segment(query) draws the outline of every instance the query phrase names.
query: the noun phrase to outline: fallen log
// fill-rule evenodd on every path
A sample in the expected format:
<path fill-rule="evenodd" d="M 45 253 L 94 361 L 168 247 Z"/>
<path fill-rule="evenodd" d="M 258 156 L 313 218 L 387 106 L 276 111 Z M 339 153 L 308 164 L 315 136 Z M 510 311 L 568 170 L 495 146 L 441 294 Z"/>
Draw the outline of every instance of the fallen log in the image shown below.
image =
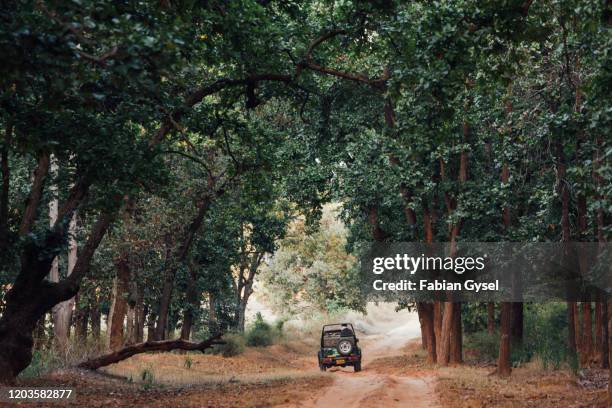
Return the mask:
<path fill-rule="evenodd" d="M 171 351 L 177 349 L 191 351 L 197 350 L 202 352 L 216 344 L 225 344 L 220 339 L 223 334 L 218 334 L 200 342 L 191 342 L 180 339 L 173 340 L 151 341 L 130 345 L 118 350 L 80 363 L 77 367 L 93 370 L 112 364 L 116 363 L 137 354 L 149 352 L 162 351 Z"/>

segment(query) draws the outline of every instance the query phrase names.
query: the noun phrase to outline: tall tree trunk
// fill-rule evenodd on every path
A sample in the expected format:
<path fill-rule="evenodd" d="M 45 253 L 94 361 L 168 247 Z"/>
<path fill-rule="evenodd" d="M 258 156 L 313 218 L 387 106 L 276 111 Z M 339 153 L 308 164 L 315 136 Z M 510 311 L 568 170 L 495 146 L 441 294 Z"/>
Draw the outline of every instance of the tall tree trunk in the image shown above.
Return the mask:
<path fill-rule="evenodd" d="M 562 144 L 558 141 L 556 145 L 557 166 L 556 173 L 557 190 L 560 196 L 561 202 L 561 218 L 560 222 L 562 235 L 561 239 L 564 244 L 570 242 L 570 223 L 569 216 L 570 198 L 569 189 L 567 185 L 565 156 L 563 150 Z M 577 307 L 576 302 L 567 301 L 568 325 L 568 348 L 572 351 L 578 351 L 579 347 L 578 343 L 579 337 L 576 333 L 576 311 Z"/>
<path fill-rule="evenodd" d="M 516 345 L 520 345 L 523 339 L 524 317 L 524 306 L 523 302 L 512 302 L 512 311 L 511 334 L 511 340 L 512 344 Z"/>
<path fill-rule="evenodd" d="M 187 305 L 183 311 L 183 322 L 181 330 L 181 339 L 186 340 L 190 339 L 194 318 L 194 311 L 200 307 L 199 296 L 197 288 L 196 276 L 193 265 L 190 268 L 190 274 L 187 291 L 186 292 L 186 299 Z"/>
<path fill-rule="evenodd" d="M 610 311 L 608 308 L 608 303 L 604 301 L 605 302 L 601 302 L 602 306 L 602 320 L 601 324 L 602 330 L 601 354 L 601 367 L 605 369 L 609 367 L 608 363 L 609 359 L 608 347 L 609 341 L 610 343 L 609 332 L 607 322 L 609 318 Z"/>
<path fill-rule="evenodd" d="M 426 347 L 428 354 L 427 362 L 434 365 L 437 361 L 438 345 L 440 339 L 441 325 L 440 302 L 435 300 L 433 303 L 422 304 L 424 311 L 425 333 Z M 433 243 L 433 220 L 432 213 L 427 202 L 424 200 L 422 201 L 423 213 L 424 240 L 428 244 Z M 412 210 L 405 211 L 407 220 L 410 224 L 411 219 L 416 222 L 416 216 Z"/>
<path fill-rule="evenodd" d="M 166 337 L 168 322 L 168 315 L 173 289 L 176 271 L 176 267 L 172 267 L 166 271 L 157 313 L 157 320 L 153 339 L 157 341 L 164 340 Z"/>
<path fill-rule="evenodd" d="M 254 252 L 249 258 L 248 254 L 242 264 L 236 285 L 237 291 L 237 298 L 238 308 L 236 318 L 239 331 L 244 331 L 245 327 L 246 308 L 247 308 L 248 301 L 253 292 L 253 286 L 255 277 L 258 269 L 263 259 L 263 252 Z"/>
<path fill-rule="evenodd" d="M 92 336 L 96 341 L 100 341 L 101 329 L 101 313 L 97 299 L 93 299 L 92 303 L 90 304 L 91 328 Z"/>
<path fill-rule="evenodd" d="M 462 308 L 460 302 L 455 302 L 452 308 L 451 325 L 449 353 L 449 363 L 455 364 L 459 364 L 463 362 L 462 321 Z M 460 185 L 464 185 L 468 179 L 468 153 L 463 149 L 460 153 L 459 162 L 458 181 Z M 450 237 L 450 252 L 452 257 L 456 256 L 457 250 L 456 243 L 461 231 L 463 223 L 463 219 L 459 218 L 452 227 Z M 471 128 L 469 122 L 463 122 L 463 142 L 468 143 L 470 138 Z M 457 208 L 456 199 L 454 204 L 451 209 L 453 213 Z M 446 334 L 443 332 L 443 336 Z"/>
<path fill-rule="evenodd" d="M 579 306 L 577 302 L 569 302 L 569 307 L 571 307 L 572 320 L 574 329 L 576 350 L 579 354 L 582 349 L 582 327 L 580 318 L 579 313 Z"/>
<path fill-rule="evenodd" d="M 600 328 L 598 332 L 600 336 L 600 341 L 598 341 L 598 348 L 601 359 L 601 368 L 609 368 L 609 357 L 608 344 L 610 340 L 609 335 L 608 324 L 607 324 L 609 316 L 612 312 L 609 308 L 607 300 L 604 296 L 598 303 L 600 312 L 599 321 L 595 326 Z M 599 172 L 602 159 L 601 156 L 601 149 L 602 141 L 600 137 L 595 137 L 595 148 L 593 151 L 593 165 L 592 176 L 595 186 L 595 200 L 600 201 L 602 198 L 600 191 L 603 185 L 603 179 Z M 594 234 L 595 238 L 601 245 L 606 242 L 606 238 L 604 234 L 604 230 L 605 224 L 603 206 L 599 205 L 595 211 L 594 224 Z M 612 380 L 612 371 L 610 377 Z"/>
<path fill-rule="evenodd" d="M 453 309 L 453 327 L 451 335 L 450 357 L 449 360 L 450 364 L 460 364 L 463 362 L 462 345 L 462 315 L 461 311 L 462 307 L 460 302 L 455 302 Z"/>
<path fill-rule="evenodd" d="M 450 359 L 450 350 L 451 336 L 453 329 L 454 302 L 443 302 L 444 307 L 443 311 L 442 324 L 440 338 L 440 345 L 437 356 L 437 361 L 440 366 L 448 366 Z"/>
<path fill-rule="evenodd" d="M 490 335 L 494 334 L 495 330 L 495 303 L 493 302 L 488 302 L 487 305 L 487 330 Z"/>
<path fill-rule="evenodd" d="M 440 301 L 434 301 L 433 307 L 434 309 L 434 332 L 436 340 L 436 352 L 438 356 L 440 354 L 441 338 L 442 329 L 443 313 L 443 303 Z"/>
<path fill-rule="evenodd" d="M 124 340 L 124 322 L 127 311 L 127 298 L 129 291 L 130 271 L 128 262 L 125 256 L 121 256 L 115 263 L 116 271 L 116 275 L 113 281 L 112 300 L 108 320 L 108 347 L 112 350 L 118 350 L 123 346 Z"/>
<path fill-rule="evenodd" d="M 593 337 L 591 302 L 582 302 L 582 316 L 581 331 L 582 335 L 579 342 L 579 349 L 580 363 L 582 367 L 590 366 L 590 362 L 593 355 Z M 579 193 L 577 198 L 578 226 L 578 238 L 581 242 L 586 239 L 588 226 L 587 219 L 587 203 L 585 193 Z M 589 259 L 581 252 L 578 256 L 579 267 L 581 275 L 585 275 L 590 268 L 589 263 Z"/>
<path fill-rule="evenodd" d="M 135 305 L 128 301 L 127 305 L 126 320 L 125 341 L 125 345 L 130 345 L 136 343 L 136 314 Z"/>
<path fill-rule="evenodd" d="M 136 329 L 136 343 L 140 343 L 144 341 L 144 327 L 146 323 L 147 308 L 144 304 L 144 292 L 143 288 L 140 288 L 138 295 L 136 310 L 136 319 L 135 323 Z"/>
<path fill-rule="evenodd" d="M 510 349 L 511 347 L 512 327 L 512 318 L 513 304 L 509 302 L 502 302 L 501 309 L 501 317 L 500 342 L 498 360 L 498 374 L 503 377 L 511 375 Z M 511 225 L 510 209 L 509 205 L 504 205 L 502 209 L 502 219 L 505 231 L 507 233 Z M 503 185 L 509 184 L 509 177 L 510 173 L 508 163 L 504 161 L 501 173 L 500 180 Z M 506 103 L 506 114 L 509 115 L 512 111 L 512 104 L 508 100 Z M 522 313 L 522 304 L 521 311 Z"/>
<path fill-rule="evenodd" d="M 434 312 L 432 303 L 417 302 L 417 309 L 421 323 L 421 330 L 424 342 L 424 346 L 428 353 L 427 363 L 432 364 L 436 364 L 436 339 L 434 329 L 434 321 L 433 316 Z"/>
<path fill-rule="evenodd" d="M 79 293 L 75 298 L 76 309 L 75 310 L 75 338 L 78 342 L 83 343 L 87 340 L 87 334 L 89 321 L 90 311 L 90 306 L 88 301 L 86 304 Z"/>
<path fill-rule="evenodd" d="M 63 320 L 59 318 L 57 307 L 60 305 L 56 305 L 53 309 L 53 323 L 54 343 L 60 351 L 66 349 L 68 339 L 67 332 L 63 324 Z M 56 184 L 52 183 L 49 189 L 51 196 L 48 206 L 49 208 L 49 222 L 51 228 L 57 223 L 59 206 L 58 195 L 58 189 Z M 53 260 L 49 275 L 49 281 L 56 283 L 60 281 L 59 262 L 57 255 Z M 57 177 L 58 166 L 55 158 L 51 156 L 49 171 L 52 177 Z"/>
<path fill-rule="evenodd" d="M 385 232 L 383 230 L 380 226 L 378 218 L 378 209 L 373 206 L 368 209 L 368 222 L 370 225 L 372 230 L 371 232 L 375 242 L 383 242 L 386 236 Z"/>
<path fill-rule="evenodd" d="M 70 328 L 72 316 L 72 310 L 74 306 L 74 297 L 68 300 L 57 304 L 53 307 L 54 339 L 55 345 L 61 350 L 65 350 L 67 345 L 70 332 Z M 68 264 L 67 275 L 71 274 L 77 260 L 77 244 L 75 239 L 76 229 L 76 214 L 73 214 L 69 224 L 68 233 L 69 246 L 68 255 Z M 53 183 L 50 188 L 50 192 L 52 197 L 49 203 L 49 221 L 51 229 L 55 226 L 58 220 L 59 211 L 58 190 L 57 185 Z M 59 258 L 56 256 L 53 261 L 49 277 L 51 282 L 57 283 L 60 279 L 59 264 Z M 51 156 L 49 171 L 53 177 L 57 177 L 58 167 L 56 158 Z"/>
<path fill-rule="evenodd" d="M 237 330 L 240 332 L 244 332 L 245 330 L 246 314 L 246 308 L 247 304 L 241 299 L 239 302 L 237 314 Z"/>
<path fill-rule="evenodd" d="M 156 316 L 154 313 L 150 313 L 148 317 L 147 324 L 147 341 L 155 341 L 156 339 Z"/>
<path fill-rule="evenodd" d="M 66 301 L 61 302 L 54 306 L 54 332 L 59 345 L 63 347 L 69 338 L 73 307 L 74 309 L 75 299 L 72 298 Z M 69 238 L 68 261 L 67 275 L 69 276 L 74 268 L 77 260 L 77 243 L 75 238 L 77 222 L 75 213 L 72 217 L 69 226 Z"/>
<path fill-rule="evenodd" d="M 603 329 L 602 310 L 602 302 L 596 301 L 598 302 L 594 302 L 594 335 L 595 353 L 599 353 L 601 351 L 602 343 L 603 332 L 602 327 Z"/>
<path fill-rule="evenodd" d="M 447 366 L 451 361 L 454 363 L 460 363 L 462 359 L 462 334 L 456 330 L 461 330 L 461 310 L 460 303 L 455 303 L 451 301 L 445 301 L 444 307 L 440 337 L 439 341 L 440 345 L 437 355 L 438 364 L 442 366 Z M 454 224 L 449 226 L 450 230 L 449 236 L 450 250 L 450 256 L 455 257 L 457 252 L 456 242 L 461 230 L 463 220 L 459 219 Z M 468 159 L 466 150 L 462 150 L 460 154 L 459 170 L 458 175 L 458 182 L 463 185 L 467 180 Z M 445 198 L 449 216 L 453 214 L 457 207 L 456 199 L 447 194 Z M 440 175 L 442 182 L 446 179 L 444 162 L 440 159 Z M 468 139 L 470 129 L 469 124 L 464 123 L 463 130 L 464 142 Z"/>
<path fill-rule="evenodd" d="M 138 342 L 138 330 L 139 318 L 138 313 L 140 294 L 141 290 L 138 276 L 131 276 L 129 284 L 129 290 L 127 306 L 126 323 L 126 344 L 134 344 Z"/>
<path fill-rule="evenodd" d="M 582 367 L 587 367 L 590 365 L 590 361 L 593 355 L 593 345 L 592 322 L 592 317 L 591 302 L 581 302 L 582 312 L 582 332 L 581 351 L 581 355 L 580 359 Z"/>
<path fill-rule="evenodd" d="M 208 297 L 208 326 L 210 334 L 216 334 L 219 330 L 219 325 L 217 321 L 216 306 L 215 296 L 213 292 L 209 292 Z"/>
<path fill-rule="evenodd" d="M 426 350 L 427 350 L 427 344 L 428 340 L 427 338 L 427 334 L 425 331 L 425 326 L 424 315 L 423 317 L 421 310 L 420 312 L 417 304 L 417 312 L 419 320 L 420 327 L 421 333 L 421 349 Z"/>
<path fill-rule="evenodd" d="M 573 352 L 577 352 L 577 348 L 575 330 L 575 316 L 576 302 L 567 302 L 568 331 L 568 346 L 569 350 Z"/>
<path fill-rule="evenodd" d="M 498 374 L 503 377 L 511 375 L 510 352 L 511 310 L 512 306 L 510 302 L 503 302 L 501 308 L 501 326 L 500 330 L 501 334 L 500 339 L 500 346 L 498 366 Z"/>
<path fill-rule="evenodd" d="M 436 351 L 436 340 L 434 330 L 434 321 L 433 308 L 431 304 L 422 302 L 417 302 L 417 311 L 419 318 L 421 328 L 422 346 L 428 353 L 427 361 L 431 364 L 435 363 L 437 358 Z M 400 193 L 404 201 L 404 213 L 409 230 L 413 230 L 416 226 L 417 221 L 415 211 L 411 208 L 412 200 L 412 195 L 406 184 L 400 183 Z M 425 242 L 432 243 L 433 239 L 431 219 L 426 209 L 427 214 L 424 218 Z M 394 156 L 392 162 L 397 163 L 399 162 Z"/>

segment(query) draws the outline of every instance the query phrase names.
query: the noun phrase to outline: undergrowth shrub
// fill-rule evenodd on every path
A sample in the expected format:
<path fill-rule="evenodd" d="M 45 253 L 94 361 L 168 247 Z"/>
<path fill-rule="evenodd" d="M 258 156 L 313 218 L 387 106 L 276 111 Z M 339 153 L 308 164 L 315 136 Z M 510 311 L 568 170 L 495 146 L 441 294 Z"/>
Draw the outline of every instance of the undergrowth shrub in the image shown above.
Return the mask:
<path fill-rule="evenodd" d="M 520 357 L 520 361 L 527 361 L 531 360 L 536 356 L 541 362 L 544 368 L 551 368 L 558 369 L 564 363 L 568 364 L 570 368 L 574 366 L 576 357 L 574 353 L 570 351 L 567 344 L 568 333 L 567 324 L 567 306 L 563 303 L 527 304 L 524 323 L 525 333 L 524 341 L 522 347 L 517 349 L 516 357 Z"/>
<path fill-rule="evenodd" d="M 478 356 L 478 360 L 490 362 L 496 361 L 498 357 L 498 353 L 500 342 L 500 338 L 499 333 L 490 334 L 486 331 L 479 331 L 467 335 L 466 337 L 465 346 L 470 349 L 476 349 Z"/>
<path fill-rule="evenodd" d="M 277 338 L 277 334 L 273 328 L 263 319 L 261 313 L 257 313 L 255 321 L 246 333 L 246 345 L 254 347 L 263 347 L 271 345 L 275 342 L 275 338 Z"/>
<path fill-rule="evenodd" d="M 524 316 L 524 334 L 522 344 L 511 344 L 511 357 L 512 365 L 516 367 L 531 361 L 538 361 L 544 369 L 558 369 L 565 366 L 573 371 L 577 371 L 578 363 L 576 354 L 570 351 L 567 345 L 568 332 L 567 325 L 567 309 L 565 304 L 556 302 L 540 304 L 526 304 Z M 495 362 L 498 356 L 500 342 L 499 327 L 496 327 L 496 332 L 492 335 L 485 331 L 479 331 L 467 334 L 465 343 L 467 348 L 476 349 L 479 360 Z"/>
<path fill-rule="evenodd" d="M 147 390 L 152 388 L 154 386 L 155 382 L 155 378 L 152 370 L 148 368 L 146 368 L 141 371 L 141 375 L 140 376 L 142 381 L 143 387 L 143 389 Z"/>
<path fill-rule="evenodd" d="M 184 366 L 187 369 L 191 369 L 191 368 L 193 364 L 193 358 L 192 360 L 191 356 L 188 355 L 185 357 Z"/>
<path fill-rule="evenodd" d="M 461 305 L 462 311 L 461 318 L 462 316 L 462 326 L 465 334 L 469 334 L 486 331 L 488 318 L 487 311 L 487 302 L 478 302 L 476 303 L 464 303 Z M 498 306 L 495 310 L 495 317 L 496 325 L 499 325 L 499 319 L 500 309 Z"/>
<path fill-rule="evenodd" d="M 220 354 L 224 357 L 231 357 L 239 355 L 243 353 L 245 349 L 246 345 L 246 341 L 243 335 L 236 333 L 229 333 L 224 335 L 222 340 L 226 343 L 222 344 L 219 344 L 212 347 L 209 351 L 212 354 Z"/>
<path fill-rule="evenodd" d="M 58 365 L 58 358 L 56 354 L 53 350 L 34 350 L 32 356 L 32 360 L 29 366 L 25 370 L 20 373 L 20 378 L 25 378 L 38 377 L 45 374 L 51 370 Z"/>
<path fill-rule="evenodd" d="M 99 355 L 105 350 L 102 338 L 75 339 L 74 337 L 70 337 L 64 348 L 55 347 L 50 341 L 41 348 L 33 350 L 32 359 L 31 363 L 24 371 L 19 374 L 21 378 L 39 377 L 55 370 L 71 367 L 92 357 Z"/>

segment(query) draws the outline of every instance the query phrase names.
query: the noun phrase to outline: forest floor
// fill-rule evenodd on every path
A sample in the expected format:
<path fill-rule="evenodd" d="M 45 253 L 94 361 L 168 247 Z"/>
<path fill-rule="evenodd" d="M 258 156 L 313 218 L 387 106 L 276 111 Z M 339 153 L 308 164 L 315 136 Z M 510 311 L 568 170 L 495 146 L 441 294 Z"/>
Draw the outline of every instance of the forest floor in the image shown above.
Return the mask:
<path fill-rule="evenodd" d="M 425 363 L 425 355 L 418 338 L 418 319 L 412 317 L 399 324 L 372 323 L 376 318 L 358 326 L 364 358 L 363 372 L 354 373 L 352 368 L 333 368 L 322 374 L 316 365 L 316 338 L 289 341 L 265 348 L 249 348 L 241 355 L 225 358 L 219 355 L 166 353 L 139 355 L 95 373 L 81 370 L 62 370 L 38 379 L 20 380 L 20 386 L 68 386 L 76 388 L 77 400 L 55 405 L 43 404 L 22 404 L 22 406 L 137 407 L 280 407 L 284 408 L 409 406 L 413 407 L 470 408 L 493 407 L 604 407 L 605 387 L 608 378 L 602 370 L 585 371 L 577 377 L 565 371 L 541 370 L 534 365 L 513 370 L 513 375 L 507 380 L 491 375 L 495 367 L 467 364 L 460 367 L 437 369 Z M 146 371 L 149 381 L 141 379 Z"/>

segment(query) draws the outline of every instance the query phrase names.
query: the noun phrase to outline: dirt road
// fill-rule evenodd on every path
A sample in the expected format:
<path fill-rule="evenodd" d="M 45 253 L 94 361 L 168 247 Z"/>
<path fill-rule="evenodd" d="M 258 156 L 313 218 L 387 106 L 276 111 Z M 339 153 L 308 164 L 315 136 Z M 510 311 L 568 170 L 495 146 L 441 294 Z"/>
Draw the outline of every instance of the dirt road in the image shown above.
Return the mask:
<path fill-rule="evenodd" d="M 408 406 L 416 408 L 423 407 L 438 407 L 438 402 L 434 391 L 436 379 L 423 373 L 415 373 L 408 376 L 398 375 L 385 369 L 385 364 L 380 364 L 381 360 L 387 360 L 401 353 L 407 342 L 420 335 L 418 323 L 415 315 L 415 319 L 407 321 L 398 327 L 391 324 L 377 324 L 366 328 L 370 333 L 360 336 L 360 344 L 362 348 L 364 363 L 362 372 L 354 373 L 351 367 L 329 369 L 325 376 L 333 383 L 319 394 L 314 389 L 311 398 L 300 401 L 291 401 L 280 406 L 284 408 L 297 407 L 307 408 L 320 407 L 332 407 L 336 408 L 351 407 L 379 407 Z"/>

